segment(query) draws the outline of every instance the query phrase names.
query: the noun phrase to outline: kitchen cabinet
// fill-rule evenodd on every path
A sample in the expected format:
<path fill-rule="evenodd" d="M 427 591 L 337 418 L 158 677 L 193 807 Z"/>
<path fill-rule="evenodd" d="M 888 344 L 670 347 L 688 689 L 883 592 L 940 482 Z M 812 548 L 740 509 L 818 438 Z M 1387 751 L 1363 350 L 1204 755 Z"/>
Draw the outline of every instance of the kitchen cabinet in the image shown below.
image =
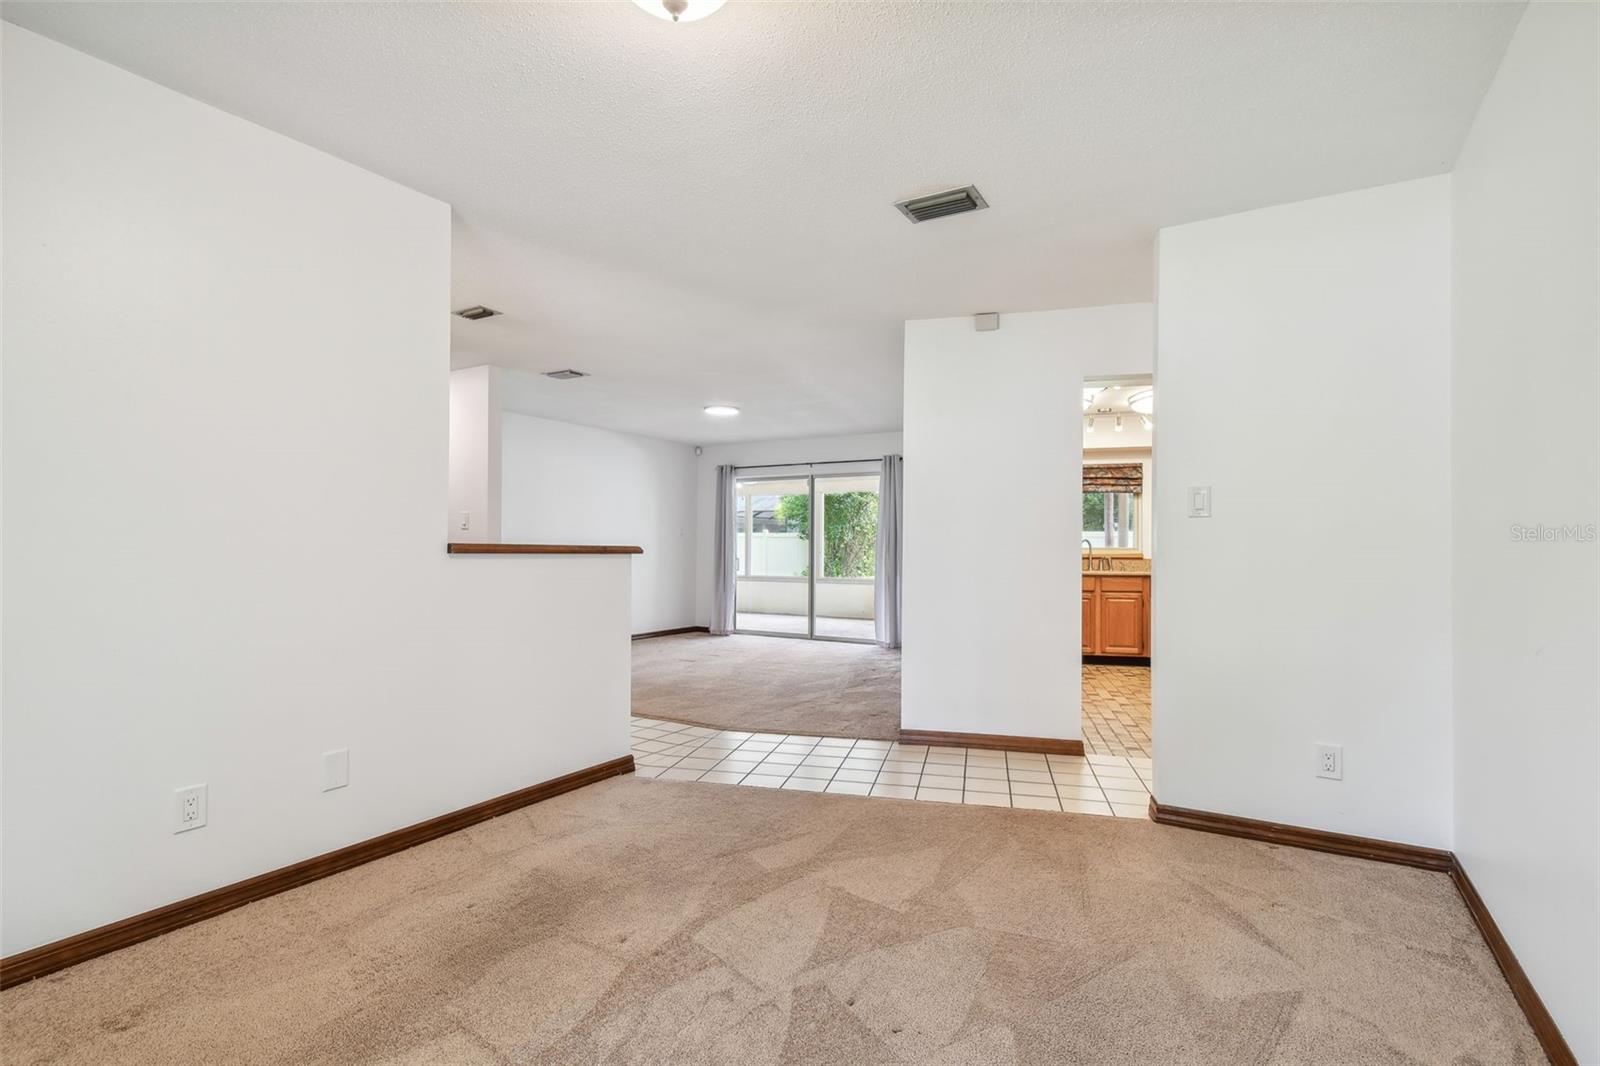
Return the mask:
<path fill-rule="evenodd" d="M 1096 602 L 1094 592 L 1088 585 L 1093 579 L 1085 578 L 1085 584 L 1082 609 L 1083 618 L 1082 625 L 1082 654 L 1087 655 L 1095 654 L 1097 619 Z"/>
<path fill-rule="evenodd" d="M 1140 658 L 1149 657 L 1150 601 L 1151 576 L 1147 574 L 1106 572 L 1086 573 L 1082 574 L 1083 616 L 1083 655 Z"/>

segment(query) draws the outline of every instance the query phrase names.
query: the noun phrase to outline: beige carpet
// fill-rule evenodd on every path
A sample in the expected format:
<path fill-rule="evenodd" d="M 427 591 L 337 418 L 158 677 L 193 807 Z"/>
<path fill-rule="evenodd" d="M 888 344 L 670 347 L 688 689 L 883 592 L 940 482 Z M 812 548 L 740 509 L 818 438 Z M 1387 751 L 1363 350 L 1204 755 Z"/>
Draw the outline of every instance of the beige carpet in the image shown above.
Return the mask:
<path fill-rule="evenodd" d="M 635 714 L 724 729 L 881 739 L 897 739 L 900 725 L 900 654 L 871 645 L 740 635 L 713 637 L 703 633 L 640 640 L 633 644 L 633 709 Z"/>
<path fill-rule="evenodd" d="M 634 1063 L 825 1064 L 1536 1063 L 1539 1050 L 1446 876 L 1117 819 L 622 778 L 582 790 L 1 994 L 6 1063 Z"/>

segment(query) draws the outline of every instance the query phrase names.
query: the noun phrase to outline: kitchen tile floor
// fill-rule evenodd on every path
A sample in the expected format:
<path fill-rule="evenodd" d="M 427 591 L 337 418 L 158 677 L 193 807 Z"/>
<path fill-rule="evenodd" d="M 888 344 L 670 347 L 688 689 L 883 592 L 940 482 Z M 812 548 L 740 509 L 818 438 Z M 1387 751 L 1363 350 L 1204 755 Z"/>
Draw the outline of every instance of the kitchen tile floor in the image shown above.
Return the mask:
<path fill-rule="evenodd" d="M 1082 727 L 1086 750 L 1092 753 L 1149 759 L 1151 755 L 1150 667 L 1139 665 L 1111 665 L 1086 663 L 1082 666 L 1083 702 Z"/>
<path fill-rule="evenodd" d="M 897 742 L 720 730 L 634 716 L 631 727 L 636 776 L 642 777 L 975 805 L 1011 807 L 1146 819 L 1154 777 L 1148 757 L 1113 755 L 1062 756 L 987 749 L 901 744 Z"/>

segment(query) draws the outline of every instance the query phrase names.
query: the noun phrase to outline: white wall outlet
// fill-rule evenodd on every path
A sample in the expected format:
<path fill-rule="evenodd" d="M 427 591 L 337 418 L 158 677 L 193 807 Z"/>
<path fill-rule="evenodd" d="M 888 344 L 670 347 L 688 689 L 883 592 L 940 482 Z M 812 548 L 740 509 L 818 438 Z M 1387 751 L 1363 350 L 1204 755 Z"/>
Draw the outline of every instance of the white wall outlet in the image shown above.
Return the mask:
<path fill-rule="evenodd" d="M 1207 518 L 1211 517 L 1211 488 L 1207 486 L 1195 486 L 1188 489 L 1188 517 Z"/>
<path fill-rule="evenodd" d="M 207 785 L 202 783 L 174 790 L 174 833 L 180 833 L 205 826 L 207 821 Z"/>
<path fill-rule="evenodd" d="M 1342 780 L 1342 746 L 1338 745 L 1320 744 L 1316 747 L 1317 756 L 1316 777 L 1337 780 Z"/>
<path fill-rule="evenodd" d="M 323 753 L 323 779 L 322 790 L 326 792 L 348 786 L 349 780 L 349 749 L 339 749 Z"/>
<path fill-rule="evenodd" d="M 462 531 L 466 531 L 470 530 L 470 522 L 471 516 L 469 511 L 463 511 L 458 513 L 458 530 Z"/>

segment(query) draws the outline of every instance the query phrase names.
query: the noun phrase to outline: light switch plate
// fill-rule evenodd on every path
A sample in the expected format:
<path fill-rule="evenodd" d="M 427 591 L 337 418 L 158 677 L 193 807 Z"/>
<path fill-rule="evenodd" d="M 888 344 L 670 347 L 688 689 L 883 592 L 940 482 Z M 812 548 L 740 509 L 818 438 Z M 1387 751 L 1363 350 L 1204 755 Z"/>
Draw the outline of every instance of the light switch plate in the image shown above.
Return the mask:
<path fill-rule="evenodd" d="M 323 753 L 323 791 L 330 791 L 348 786 L 349 780 L 349 749 L 340 749 Z"/>
<path fill-rule="evenodd" d="M 1207 485 L 1188 488 L 1188 517 L 1211 518 L 1211 488 Z"/>

